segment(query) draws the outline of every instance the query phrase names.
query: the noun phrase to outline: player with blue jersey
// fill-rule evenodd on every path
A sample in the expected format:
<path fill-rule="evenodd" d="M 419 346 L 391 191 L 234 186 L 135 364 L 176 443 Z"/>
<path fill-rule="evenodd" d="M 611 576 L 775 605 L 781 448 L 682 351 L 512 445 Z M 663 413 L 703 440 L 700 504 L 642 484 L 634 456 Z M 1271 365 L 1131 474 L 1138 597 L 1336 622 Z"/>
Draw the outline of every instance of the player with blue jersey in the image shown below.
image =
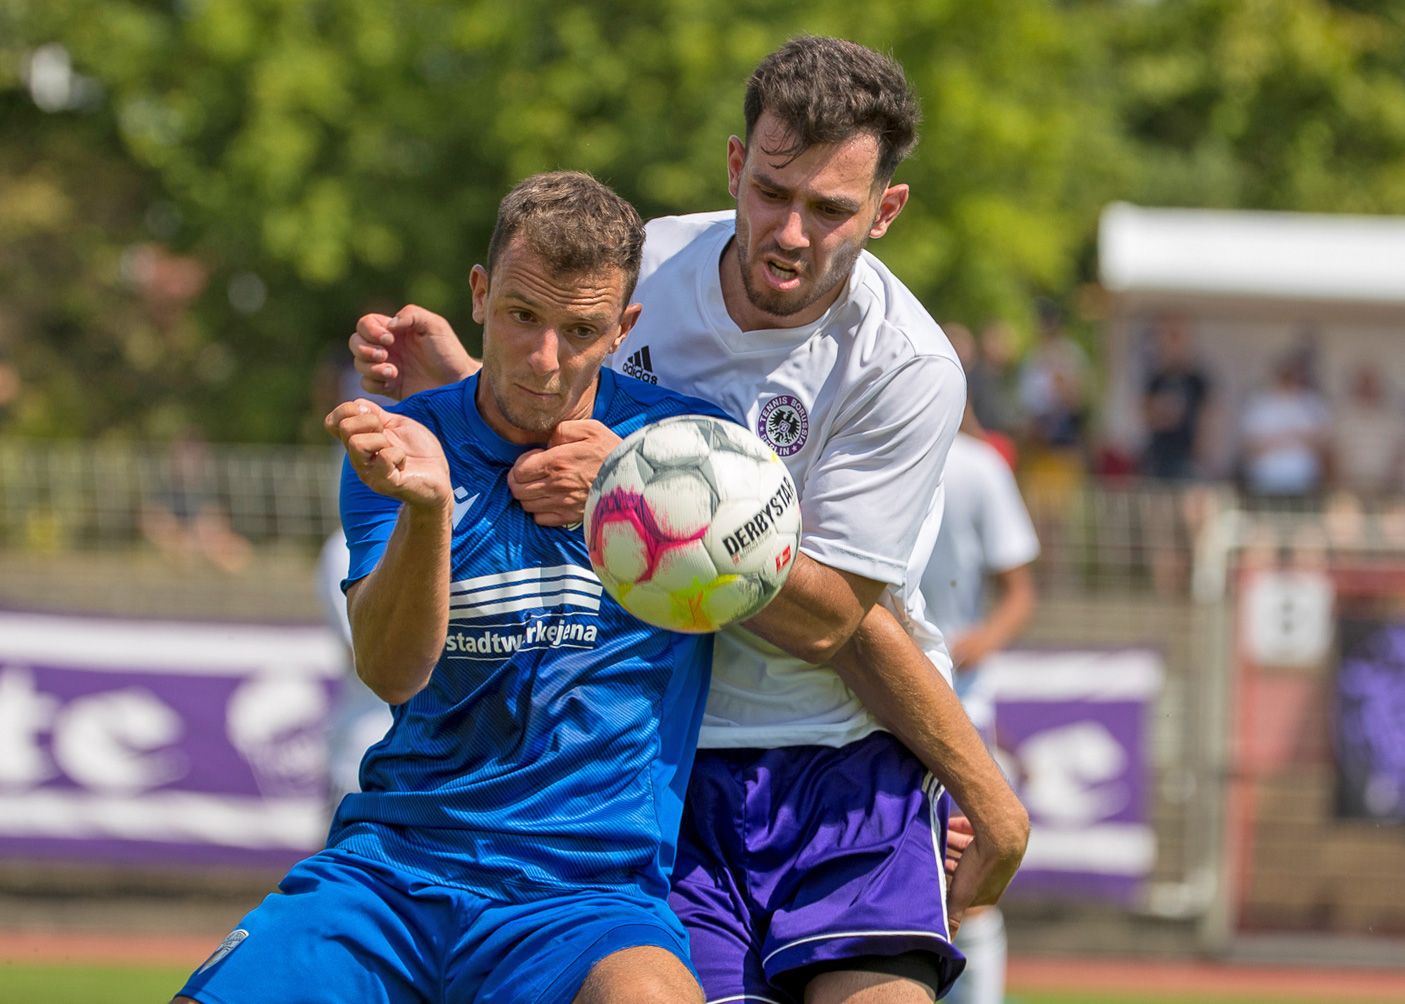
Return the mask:
<path fill-rule="evenodd" d="M 682 803 L 708 685 L 711 637 L 667 633 L 636 621 L 601 591 L 579 530 L 541 526 L 514 500 L 506 482 L 513 465 L 565 420 L 594 419 L 622 437 L 653 420 L 685 413 L 721 414 L 714 406 L 600 368 L 640 314 L 629 302 L 639 266 L 643 227 L 632 207 L 586 175 L 561 173 L 529 178 L 502 201 L 486 268 L 472 272 L 474 315 L 485 326 L 483 369 L 454 385 L 417 395 L 386 411 L 364 399 L 340 405 L 327 420 L 347 448 L 341 511 L 351 556 L 347 592 L 358 675 L 393 706 L 394 724 L 362 761 L 361 788 L 340 803 L 326 849 L 294 867 L 275 894 L 247 916 L 180 992 L 206 1004 L 276 1001 L 700 1002 L 683 928 L 666 904 Z"/>
<path fill-rule="evenodd" d="M 453 492 L 448 620 L 443 650 L 424 690 L 394 709 L 395 723 L 384 741 L 369 749 L 361 767 L 362 791 L 342 799 L 328 845 L 482 892 L 571 888 L 581 882 L 635 885 L 653 896 L 665 895 L 687 771 L 698 729 L 710 638 L 659 631 L 639 622 L 601 592 L 580 532 L 540 526 L 516 503 L 506 485 L 507 473 L 527 447 L 496 435 L 474 402 L 482 371 L 458 384 L 414 396 L 392 411 L 421 423 L 444 445 Z M 648 422 L 680 413 L 717 413 L 715 408 L 606 370 L 599 377 L 592 416 L 624 436 Z M 399 513 L 394 499 L 370 490 L 347 465 L 342 488 L 342 512 L 352 556 L 349 583 L 371 574 L 383 556 Z"/>

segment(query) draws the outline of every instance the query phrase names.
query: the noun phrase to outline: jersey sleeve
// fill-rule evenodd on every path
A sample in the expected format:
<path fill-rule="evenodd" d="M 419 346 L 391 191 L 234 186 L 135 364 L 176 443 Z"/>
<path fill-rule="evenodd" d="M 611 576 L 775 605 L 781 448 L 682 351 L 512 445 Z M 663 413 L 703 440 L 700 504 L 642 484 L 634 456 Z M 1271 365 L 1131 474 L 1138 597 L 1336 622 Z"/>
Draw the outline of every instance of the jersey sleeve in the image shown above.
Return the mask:
<path fill-rule="evenodd" d="M 801 489 L 802 551 L 823 565 L 895 586 L 903 583 L 921 531 L 938 491 L 947 454 L 958 429 L 965 404 L 965 378 L 955 361 L 943 356 L 918 356 L 894 370 L 842 413 L 823 453 L 810 470 Z"/>
<path fill-rule="evenodd" d="M 341 584 L 343 592 L 352 584 L 372 572 L 379 562 L 398 518 L 401 505 L 399 500 L 378 493 L 366 486 L 351 466 L 349 458 L 343 458 L 340 492 L 340 514 L 350 558 L 347 575 Z"/>
<path fill-rule="evenodd" d="M 1013 570 L 1034 561 L 1041 550 L 1033 524 L 1018 487 L 1013 472 L 1005 461 L 991 448 L 985 458 L 982 474 L 982 506 L 980 514 L 981 553 L 986 570 L 997 573 Z"/>

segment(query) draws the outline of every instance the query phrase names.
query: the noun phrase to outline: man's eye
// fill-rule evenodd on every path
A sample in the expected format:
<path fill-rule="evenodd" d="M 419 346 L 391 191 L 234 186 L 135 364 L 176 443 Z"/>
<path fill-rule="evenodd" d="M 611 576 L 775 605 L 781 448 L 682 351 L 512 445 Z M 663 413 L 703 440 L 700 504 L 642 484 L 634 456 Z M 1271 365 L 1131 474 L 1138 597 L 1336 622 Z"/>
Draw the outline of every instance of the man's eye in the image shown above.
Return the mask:
<path fill-rule="evenodd" d="M 528 324 L 532 322 L 534 318 L 530 312 L 524 310 L 514 309 L 508 312 L 510 318 L 519 323 Z"/>

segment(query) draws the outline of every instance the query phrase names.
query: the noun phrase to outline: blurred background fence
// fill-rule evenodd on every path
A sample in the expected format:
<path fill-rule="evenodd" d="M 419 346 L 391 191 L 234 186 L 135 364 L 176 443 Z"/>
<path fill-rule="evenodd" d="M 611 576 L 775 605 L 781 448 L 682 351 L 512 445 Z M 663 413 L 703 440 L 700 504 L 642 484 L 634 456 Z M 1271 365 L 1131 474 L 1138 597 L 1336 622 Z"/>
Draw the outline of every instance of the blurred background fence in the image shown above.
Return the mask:
<path fill-rule="evenodd" d="M 11 608 L 72 610 L 121 615 L 319 621 L 320 614 L 312 584 L 313 562 L 324 540 L 339 527 L 336 492 L 339 458 L 330 447 L 210 446 L 186 440 L 170 445 L 10 441 L 0 446 L 0 603 Z"/>
<path fill-rule="evenodd" d="M 1128 722 L 1064 722 L 1080 739 L 1064 752 L 1027 731 L 1001 744 L 1037 818 L 1030 879 L 1016 881 L 1008 912 L 1016 950 L 1238 954 L 1383 962 L 1405 932 L 1405 762 L 1391 716 L 1405 698 L 1405 646 L 1372 656 L 1370 646 L 1405 620 L 1405 521 L 1393 500 L 1365 504 L 1350 496 L 1266 507 L 1224 484 L 1132 480 L 1031 490 L 1028 501 L 1045 550 L 1035 568 L 1041 598 L 1034 623 L 1003 664 L 1009 678 L 1046 683 L 1074 665 L 1092 684 L 1080 701 L 1138 697 L 1124 686 L 1132 677 L 1151 682 Z M 154 649 L 181 624 L 324 625 L 317 564 L 325 540 L 337 531 L 335 458 L 328 448 L 84 444 L 20 440 L 0 446 L 0 610 L 71 617 L 75 633 L 100 625 L 149 624 Z M 325 736 L 330 713 L 317 688 L 340 686 L 335 661 L 318 654 L 304 689 L 280 692 L 265 668 L 250 672 L 263 690 L 250 707 L 307 706 L 299 743 L 225 722 L 238 755 L 252 764 L 259 803 L 304 797 L 290 831 L 316 843 L 326 762 L 306 758 L 308 737 Z M 1071 862 L 1060 833 L 1095 848 L 1096 818 L 1039 818 L 1039 785 L 1065 799 L 1129 789 L 1132 806 L 1106 810 L 1118 857 L 1135 847 L 1145 856 L 1118 866 L 1119 892 L 1102 897 L 1098 861 Z M 297 849 L 269 844 L 252 831 L 239 852 L 145 862 L 142 882 L 179 884 L 197 862 L 204 884 L 215 874 L 237 891 L 265 886 Z M 80 872 L 80 886 L 99 887 L 135 859 L 137 842 L 195 839 L 154 828 L 117 835 L 126 849 L 107 864 L 90 831 L 65 854 L 60 839 L 41 856 Z M 1359 655 L 1371 665 L 1386 724 L 1372 732 L 1344 670 Z M 36 843 L 0 840 L 0 880 L 27 885 Z M 13 775 L 6 794 L 18 811 L 53 778 Z M 1088 731 L 1133 728 L 1100 767 Z M 1072 889 L 1039 882 L 1043 867 L 1085 869 Z M 57 754 L 59 740 L 32 725 L 33 755 Z M 0 651 L 0 675 L 43 661 Z M 104 808 L 141 791 L 106 787 Z M 1044 706 L 1046 717 L 1069 716 L 1068 702 Z M 160 743 L 124 736 L 144 756 Z M 1012 694 L 1007 709 L 1014 724 L 1022 695 Z M 273 645 L 306 646 L 306 638 L 291 635 Z M 52 718 L 54 736 L 67 723 L 61 711 Z"/>

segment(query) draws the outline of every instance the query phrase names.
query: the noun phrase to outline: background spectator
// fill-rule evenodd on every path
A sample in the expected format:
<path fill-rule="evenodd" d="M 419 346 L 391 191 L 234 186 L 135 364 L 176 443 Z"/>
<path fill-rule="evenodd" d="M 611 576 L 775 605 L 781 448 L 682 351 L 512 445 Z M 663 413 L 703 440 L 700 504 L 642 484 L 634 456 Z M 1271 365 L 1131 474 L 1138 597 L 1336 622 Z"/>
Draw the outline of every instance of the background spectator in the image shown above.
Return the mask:
<path fill-rule="evenodd" d="M 1014 330 L 1006 323 L 998 320 L 989 323 L 982 329 L 973 363 L 968 369 L 968 398 L 973 408 L 975 417 L 985 431 L 985 438 L 1014 465 L 1017 458 L 1016 439 L 1022 432 L 1022 415 L 1019 402 L 1018 377 L 1018 343 Z"/>
<path fill-rule="evenodd" d="M 1148 436 L 1142 459 L 1142 470 L 1148 477 L 1186 481 L 1204 473 L 1203 446 L 1206 413 L 1211 402 L 1212 380 L 1197 357 L 1187 317 L 1172 314 L 1158 318 L 1151 333 L 1150 346 L 1152 352 L 1142 398 L 1143 414 Z"/>
<path fill-rule="evenodd" d="M 172 441 L 168 460 L 153 493 L 145 502 L 141 516 L 141 528 L 146 539 L 168 558 L 183 563 L 200 556 L 225 573 L 235 574 L 244 570 L 253 555 L 250 542 L 234 529 L 215 486 L 208 445 L 201 437 L 188 431 Z"/>
<path fill-rule="evenodd" d="M 1089 363 L 1085 352 L 1065 331 L 1061 309 L 1050 300 L 1040 300 L 1039 307 L 1039 339 L 1026 356 L 1019 372 L 1019 403 L 1023 413 L 1027 453 L 1025 466 L 1031 491 L 1039 495 L 1061 496 L 1081 484 L 1084 465 L 1083 434 L 1087 416 L 1089 385 Z"/>
<path fill-rule="evenodd" d="M 1402 433 L 1404 414 L 1392 399 L 1387 382 L 1377 367 L 1364 362 L 1351 374 L 1345 396 L 1339 407 L 1333 440 L 1334 457 L 1341 486 L 1368 497 L 1375 497 L 1400 491 L 1402 485 L 1402 471 L 1405 467 L 1405 437 Z"/>
<path fill-rule="evenodd" d="M 1316 494 L 1326 486 L 1331 470 L 1330 442 L 1332 425 L 1330 411 L 1322 395 L 1314 388 L 1311 347 L 1304 345 L 1279 360 L 1274 370 L 1272 385 L 1251 396 L 1242 414 L 1240 467 L 1245 489 L 1252 495 L 1270 498 L 1301 498 Z"/>

